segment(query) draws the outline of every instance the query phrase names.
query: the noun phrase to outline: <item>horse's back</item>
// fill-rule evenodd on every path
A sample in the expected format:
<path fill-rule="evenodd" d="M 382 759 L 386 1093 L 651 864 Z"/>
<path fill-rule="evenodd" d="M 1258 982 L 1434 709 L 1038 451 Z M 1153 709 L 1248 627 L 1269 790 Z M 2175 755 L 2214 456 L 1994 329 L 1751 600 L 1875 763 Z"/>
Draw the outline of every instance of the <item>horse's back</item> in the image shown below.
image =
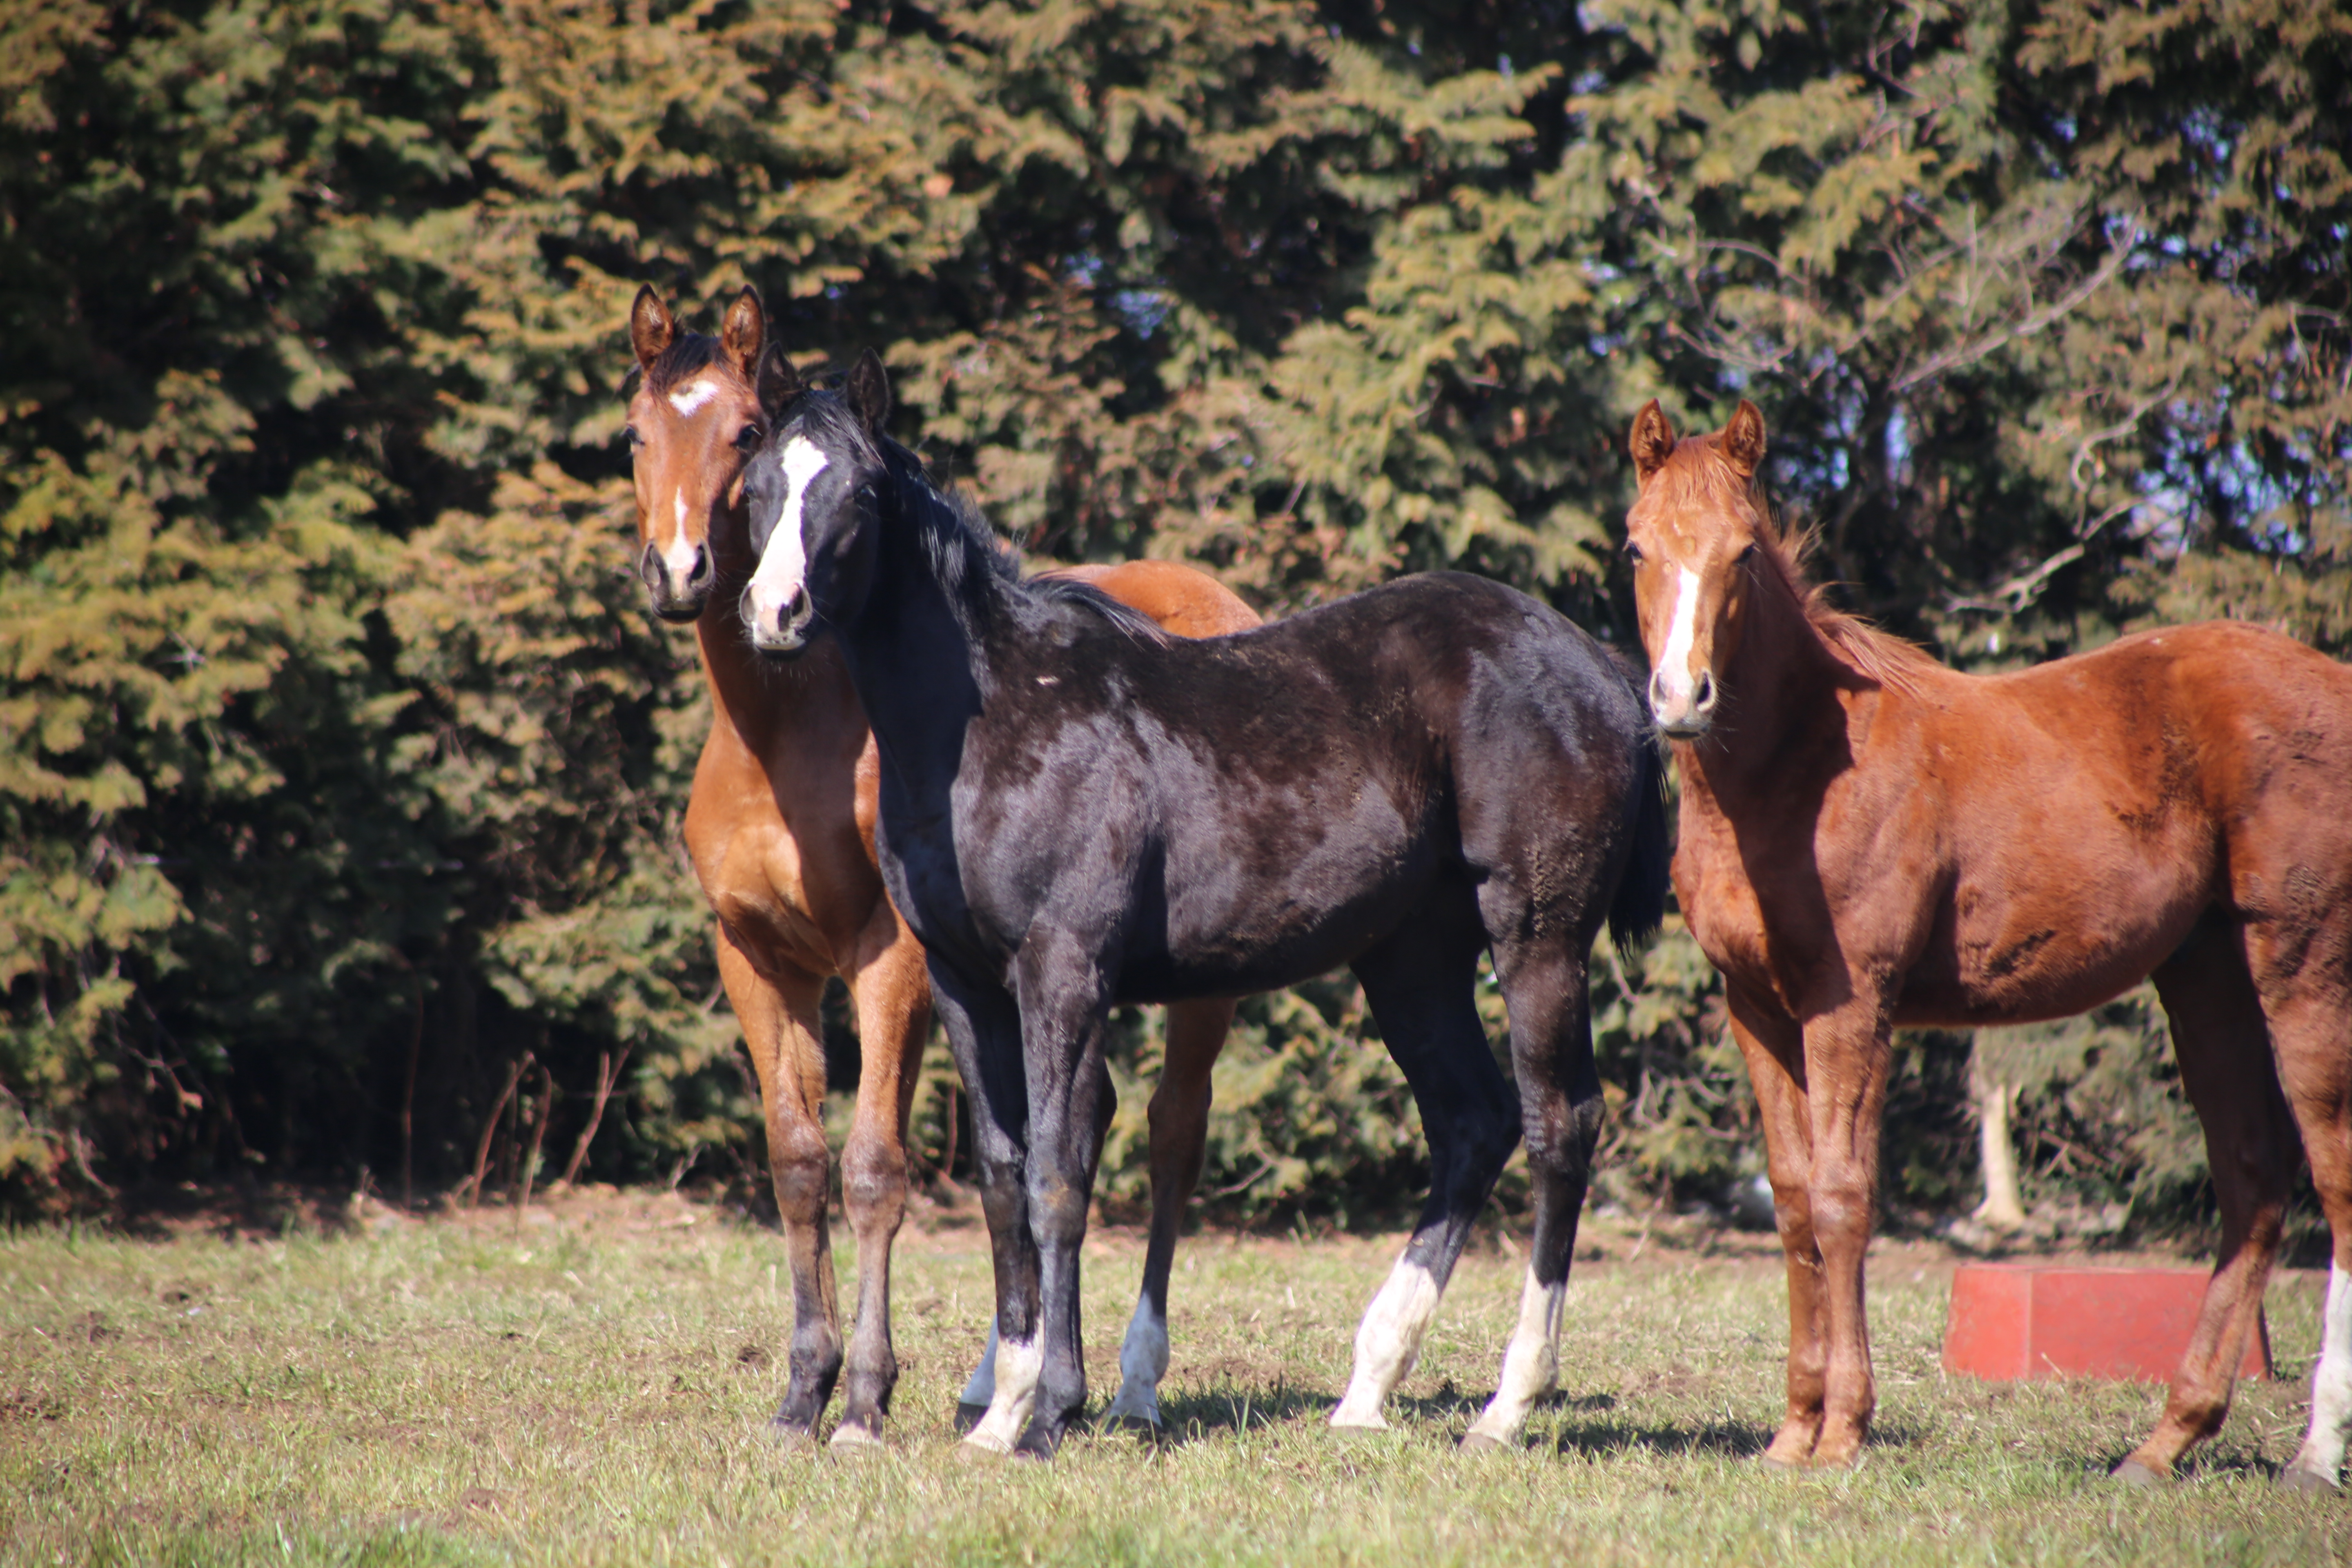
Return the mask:
<path fill-rule="evenodd" d="M 1149 616 L 1173 636 L 1190 639 L 1213 637 L 1258 626 L 1262 618 L 1239 595 L 1203 572 L 1171 562 L 1142 560 L 1108 564 L 1093 563 L 1053 568 L 1040 575 L 1083 582 Z"/>

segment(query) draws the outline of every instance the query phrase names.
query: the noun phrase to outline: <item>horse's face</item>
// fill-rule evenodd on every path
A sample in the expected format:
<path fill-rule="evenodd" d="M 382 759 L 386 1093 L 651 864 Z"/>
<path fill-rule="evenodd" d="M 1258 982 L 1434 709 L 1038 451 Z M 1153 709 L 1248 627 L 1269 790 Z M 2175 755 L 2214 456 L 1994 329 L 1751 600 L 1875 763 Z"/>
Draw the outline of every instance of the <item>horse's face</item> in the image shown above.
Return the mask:
<path fill-rule="evenodd" d="M 751 539 L 760 562 L 742 598 L 741 614 L 752 644 L 762 652 L 781 657 L 795 656 L 821 629 L 850 623 L 860 611 L 872 579 L 878 525 L 874 489 L 886 475 L 880 433 L 890 405 L 887 377 L 877 357 L 869 350 L 860 357 L 842 394 L 794 390 L 795 401 L 746 469 L 745 486 Z"/>
<path fill-rule="evenodd" d="M 699 616 L 715 581 L 712 533 L 719 517 L 741 503 L 740 480 L 744 466 L 764 435 L 767 422 L 756 387 L 766 332 L 759 295 L 747 286 L 727 313 L 714 354 L 709 339 L 682 340 L 671 312 L 650 287 L 640 289 L 631 312 L 631 335 L 641 374 L 628 410 L 641 552 L 637 567 L 656 615 L 684 623 Z M 680 343 L 702 353 L 670 353 Z"/>
<path fill-rule="evenodd" d="M 1723 673 L 1737 650 L 1753 582 L 1751 572 L 1765 519 L 1753 493 L 1755 471 L 1765 451 L 1764 422 L 1755 406 L 1743 399 L 1725 430 L 1716 435 L 1679 442 L 1654 399 L 1637 414 L 1629 440 L 1640 491 L 1628 518 L 1628 553 L 1634 563 L 1636 605 L 1642 637 L 1654 670 L 1647 691 L 1656 722 L 1669 737 L 1688 740 L 1704 734 L 1714 718 L 1723 688 Z"/>

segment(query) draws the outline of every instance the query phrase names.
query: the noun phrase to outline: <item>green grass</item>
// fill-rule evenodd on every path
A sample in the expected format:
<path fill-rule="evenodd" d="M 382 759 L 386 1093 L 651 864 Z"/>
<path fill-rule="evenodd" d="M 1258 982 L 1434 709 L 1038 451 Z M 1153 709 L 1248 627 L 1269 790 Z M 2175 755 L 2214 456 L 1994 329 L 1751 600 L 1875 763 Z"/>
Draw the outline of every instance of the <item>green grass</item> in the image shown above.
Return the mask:
<path fill-rule="evenodd" d="M 2341 1563 L 2352 1548 L 2352 1502 L 2280 1496 L 2268 1478 L 2300 1440 L 2318 1299 L 2308 1276 L 2275 1285 L 2269 1303 L 2284 1380 L 2243 1388 L 2229 1426 L 2177 1486 L 2148 1495 L 2116 1489 L 2102 1474 L 2153 1422 L 2160 1389 L 2110 1384 L 1987 1385 L 1943 1377 L 1937 1363 L 1950 1260 L 1928 1247 L 1881 1244 L 1871 1286 L 1881 1397 L 1879 1436 L 1856 1471 L 1788 1479 L 1750 1463 L 1778 1417 L 1785 1301 L 1777 1264 L 1751 1239 L 1709 1252 L 1636 1245 L 1637 1232 L 1592 1224 L 1571 1289 L 1560 1398 L 1536 1415 L 1524 1452 L 1467 1460 L 1452 1445 L 1490 1388 L 1517 1296 L 1517 1265 L 1497 1251 L 1466 1258 L 1383 1436 L 1343 1442 L 1321 1425 L 1344 1381 L 1355 1319 L 1389 1265 L 1390 1244 L 1193 1237 L 1179 1258 L 1167 1405 L 1178 1439 L 1155 1450 L 1125 1436 L 1076 1437 L 1053 1467 L 959 1465 L 947 1416 L 983 1330 L 988 1263 L 976 1226 L 910 1232 L 900 1251 L 897 1332 L 905 1369 L 887 1455 L 857 1461 L 775 1448 L 760 1430 L 781 1390 L 785 1309 L 779 1239 L 667 1198 L 572 1199 L 518 1231 L 499 1220 L 390 1222 L 345 1238 L 93 1240 L 39 1231 L 0 1241 L 0 1553 L 14 1561 L 181 1563 L 1338 1562 L 1805 1563 Z M 1139 1258 L 1130 1237 L 1089 1244 L 1088 1360 L 1097 1400 L 1108 1395 Z"/>

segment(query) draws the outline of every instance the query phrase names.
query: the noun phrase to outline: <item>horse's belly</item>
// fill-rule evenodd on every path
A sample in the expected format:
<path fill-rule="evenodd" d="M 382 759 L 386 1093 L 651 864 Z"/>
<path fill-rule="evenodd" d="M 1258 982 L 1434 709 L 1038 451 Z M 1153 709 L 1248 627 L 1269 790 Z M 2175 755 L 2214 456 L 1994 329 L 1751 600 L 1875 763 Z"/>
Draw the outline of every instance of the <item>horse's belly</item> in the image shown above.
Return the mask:
<path fill-rule="evenodd" d="M 1896 1023 L 1908 1026 L 1964 1027 L 2038 1021 L 2072 1016 L 2100 1005 L 2139 983 L 2186 938 L 2205 904 L 2179 888 L 2137 889 L 2138 898 L 2117 896 L 2094 914 L 2082 910 L 2045 909 L 2032 920 L 2011 918 L 2002 923 L 1948 920 L 1907 973 L 1895 1008 Z"/>

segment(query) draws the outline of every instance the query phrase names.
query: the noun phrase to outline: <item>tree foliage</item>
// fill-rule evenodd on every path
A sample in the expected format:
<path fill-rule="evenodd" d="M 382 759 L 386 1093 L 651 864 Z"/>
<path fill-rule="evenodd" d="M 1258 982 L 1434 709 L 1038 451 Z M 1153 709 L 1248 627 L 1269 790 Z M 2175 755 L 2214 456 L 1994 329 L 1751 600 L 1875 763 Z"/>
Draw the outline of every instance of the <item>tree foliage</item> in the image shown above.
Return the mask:
<path fill-rule="evenodd" d="M 1753 396 L 1771 421 L 1771 479 L 1853 607 L 1980 668 L 2056 655 L 2143 622 L 2231 614 L 2352 652 L 2352 360 L 2347 360 L 2352 26 L 2326 0 L 1848 4 L 1003 0 L 919 5 L 863 1 L 51 0 L 0 15 L 0 1178 L 20 1194 L 259 1163 L 441 1182 L 467 1173 L 497 1095 L 527 1051 L 580 1111 L 598 1060 L 630 1052 L 629 1092 L 595 1168 L 641 1173 L 757 1137 L 677 827 L 706 716 L 689 637 L 647 621 L 625 566 L 630 503 L 618 434 L 627 299 L 648 280 L 697 311 L 752 282 L 807 369 L 880 346 L 906 406 L 900 432 L 1037 555 L 1192 557 L 1276 612 L 1413 569 L 1455 566 L 1507 577 L 1629 643 L 1614 529 L 1631 491 L 1621 436 L 1647 396 L 1696 426 Z M 1254 1002 L 1219 1081 L 1210 1188 L 1237 1207 L 1369 1210 L 1413 1175 L 1417 1137 L 1348 985 Z M 1623 1189 L 1707 1191 L 1753 1169 L 1751 1115 L 1704 964 L 1675 937 L 1601 986 L 1597 1023 Z M 1948 1201 L 1942 1068 L 1922 1064 L 1906 1191 Z M 1111 1185 L 1132 1196 L 1155 1026 L 1132 1024 Z M 955 1113 L 942 1078 L 920 1114 L 942 1153 Z"/>

